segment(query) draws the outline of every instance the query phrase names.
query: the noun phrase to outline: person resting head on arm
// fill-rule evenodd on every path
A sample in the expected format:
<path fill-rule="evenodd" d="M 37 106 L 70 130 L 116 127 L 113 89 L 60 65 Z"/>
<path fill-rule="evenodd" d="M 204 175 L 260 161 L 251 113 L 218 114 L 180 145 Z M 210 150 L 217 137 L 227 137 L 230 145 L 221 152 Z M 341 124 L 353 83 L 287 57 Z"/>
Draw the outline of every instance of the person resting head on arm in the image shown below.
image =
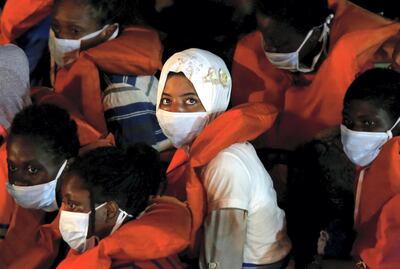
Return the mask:
<path fill-rule="evenodd" d="M 91 269 L 90 264 L 95 264 L 98 256 L 105 257 L 110 268 L 124 264 L 129 264 L 134 267 L 147 268 L 145 263 L 152 264 L 151 259 L 158 259 L 161 264 L 173 260 L 177 267 L 179 263 L 176 255 L 163 256 L 159 253 L 152 253 L 151 248 L 145 248 L 141 245 L 134 245 L 137 238 L 141 237 L 146 244 L 162 245 L 164 239 L 163 235 L 150 233 L 152 226 L 171 225 L 176 230 L 175 221 L 179 221 L 183 227 L 190 223 L 190 215 L 186 208 L 173 198 L 160 197 L 165 188 L 166 177 L 159 160 L 158 152 L 152 148 L 143 144 L 138 144 L 125 150 L 109 147 L 98 148 L 77 158 L 69 168 L 63 179 L 61 190 L 62 204 L 59 226 L 62 237 L 72 249 L 69 256 L 60 264 L 58 268 L 76 268 L 80 266 Z M 148 221 L 163 212 L 155 210 L 159 204 L 166 204 L 165 199 L 171 204 L 175 204 L 175 210 L 185 213 L 185 218 L 177 220 L 171 220 L 167 223 L 152 223 Z M 169 212 L 167 217 L 177 217 L 176 213 L 164 208 L 164 212 Z M 139 259 L 130 256 L 141 255 L 138 253 L 146 253 Z M 176 236 L 183 231 L 176 231 L 172 234 Z M 114 256 L 105 253 L 110 253 L 114 252 Z M 95 252 L 100 254 L 92 256 Z"/>

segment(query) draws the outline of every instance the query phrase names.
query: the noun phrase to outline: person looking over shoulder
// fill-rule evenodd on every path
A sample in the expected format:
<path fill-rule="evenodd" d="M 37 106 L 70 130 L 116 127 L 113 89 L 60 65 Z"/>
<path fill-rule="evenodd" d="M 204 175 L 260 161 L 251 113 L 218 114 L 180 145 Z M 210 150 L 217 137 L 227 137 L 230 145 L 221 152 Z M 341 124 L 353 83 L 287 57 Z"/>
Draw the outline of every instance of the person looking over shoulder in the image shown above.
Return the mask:
<path fill-rule="evenodd" d="M 191 207 L 195 225 L 201 224 L 203 211 L 206 207 L 201 249 L 200 268 L 243 268 L 276 266 L 276 268 L 286 268 L 290 259 L 289 252 L 292 245 L 286 235 L 285 213 L 278 207 L 274 188 L 270 177 L 260 161 L 252 145 L 248 142 L 267 129 L 276 112 L 269 107 L 262 104 L 239 107 L 225 113 L 230 100 L 231 82 L 229 71 L 221 58 L 207 51 L 193 48 L 174 54 L 165 64 L 162 70 L 158 91 L 157 108 L 157 117 L 164 132 L 178 150 L 173 159 L 168 170 L 169 191 L 183 200 L 187 199 Z M 207 206 L 201 204 L 205 192 Z"/>

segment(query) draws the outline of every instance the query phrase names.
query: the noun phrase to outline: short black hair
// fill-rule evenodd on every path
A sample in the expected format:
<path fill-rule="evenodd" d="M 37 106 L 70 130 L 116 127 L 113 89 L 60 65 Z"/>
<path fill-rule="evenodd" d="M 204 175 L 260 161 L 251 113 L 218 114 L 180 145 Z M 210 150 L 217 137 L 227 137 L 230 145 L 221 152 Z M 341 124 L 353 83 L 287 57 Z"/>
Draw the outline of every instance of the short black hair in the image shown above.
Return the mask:
<path fill-rule="evenodd" d="M 392 116 L 393 120 L 396 120 L 400 115 L 400 73 L 389 69 L 375 68 L 367 71 L 357 77 L 352 83 L 345 94 L 344 101 L 344 111 L 348 106 L 349 102 L 356 100 L 368 101 L 375 106 L 384 110 Z"/>
<path fill-rule="evenodd" d="M 141 143 L 131 146 L 125 150 L 114 147 L 103 147 L 95 149 L 79 157 L 77 157 L 68 170 L 68 174 L 74 174 L 80 176 L 84 182 L 83 185 L 90 193 L 91 207 L 92 212 L 94 212 L 95 205 L 113 200 L 117 202 L 120 208 L 136 217 L 147 207 L 149 196 L 160 194 L 160 186 L 166 182 L 166 175 L 159 158 L 159 153 L 151 147 Z"/>
<path fill-rule="evenodd" d="M 118 23 L 121 25 L 135 25 L 141 23 L 142 21 L 139 10 L 139 0 L 78 0 L 78 2 L 84 5 L 89 5 L 91 8 L 91 14 L 92 18 L 96 20 L 102 26 L 107 24 Z M 55 3 L 62 1 L 69 1 L 67 0 L 56 0 Z"/>
<path fill-rule="evenodd" d="M 326 0 L 309 0 L 305 1 L 293 0 L 256 0 L 256 11 L 281 23 L 286 23 L 303 33 L 309 32 L 312 28 L 323 24 L 328 15 L 334 13 L 329 8 Z"/>
<path fill-rule="evenodd" d="M 59 160 L 72 158 L 78 155 L 80 146 L 77 131 L 77 126 L 74 120 L 71 119 L 67 111 L 54 105 L 48 104 L 41 105 L 31 105 L 25 108 L 17 114 L 13 120 L 10 130 L 10 141 L 15 136 L 28 136 L 39 145 L 48 153 L 54 156 L 54 158 Z"/>

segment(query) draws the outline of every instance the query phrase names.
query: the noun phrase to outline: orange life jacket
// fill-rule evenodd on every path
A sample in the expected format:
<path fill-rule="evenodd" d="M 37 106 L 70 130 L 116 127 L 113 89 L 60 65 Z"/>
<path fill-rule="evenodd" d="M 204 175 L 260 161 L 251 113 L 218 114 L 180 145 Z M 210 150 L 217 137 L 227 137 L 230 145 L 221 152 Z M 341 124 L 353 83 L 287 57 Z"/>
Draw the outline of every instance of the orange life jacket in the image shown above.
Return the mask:
<path fill-rule="evenodd" d="M 183 201 L 187 201 L 192 212 L 193 221 L 192 223 L 191 246 L 191 255 L 197 255 L 198 247 L 198 241 L 201 234 L 201 228 L 206 211 L 206 206 L 207 200 L 204 188 L 196 170 L 201 168 L 209 163 L 222 150 L 236 143 L 240 143 L 254 139 L 271 127 L 277 115 L 277 111 L 274 107 L 261 103 L 254 103 L 252 104 L 245 104 L 229 110 L 218 117 L 202 131 L 192 144 L 188 154 L 183 147 L 177 150 L 168 168 L 168 182 L 169 184 L 167 192 Z"/>
<path fill-rule="evenodd" d="M 357 235 L 353 248 L 353 254 L 360 257 L 370 269 L 391 269 L 400 268 L 400 213 L 400 137 L 395 137 L 385 144 L 378 156 L 373 162 L 370 167 L 365 170 L 363 181 L 358 186 L 360 193 L 358 213 L 355 219 L 355 228 Z"/>
<path fill-rule="evenodd" d="M 100 84 L 99 70 L 110 73 L 116 74 L 137 75 L 152 75 L 161 68 L 161 62 L 162 46 L 156 31 L 149 29 L 137 27 L 130 27 L 125 29 L 116 39 L 108 41 L 88 50 L 81 52 L 79 58 L 70 67 L 57 70 L 54 87 L 56 92 L 61 94 L 75 104 L 87 122 L 102 134 L 108 134 L 103 112 L 102 99 Z"/>
<path fill-rule="evenodd" d="M 65 260 L 59 264 L 58 269 L 92 268 L 103 269 L 107 269 L 121 266 L 125 263 L 128 268 L 136 268 L 133 265 L 148 269 L 153 268 L 183 268 L 176 254 L 182 251 L 188 246 L 191 227 L 191 217 L 188 207 L 174 198 L 165 196 L 154 199 L 152 204 L 141 217 L 126 223 L 115 232 L 100 241 L 99 245 L 81 254 L 71 250 Z M 160 265 L 163 267 L 156 267 Z"/>
<path fill-rule="evenodd" d="M 8 230 L 11 220 L 15 205 L 15 203 L 11 196 L 7 193 L 6 184 L 8 177 L 7 156 L 6 145 L 5 143 L 0 146 L 0 243 L 2 239 L 3 240 Z"/>
<path fill-rule="evenodd" d="M 0 263 L 3 268 L 12 269 L 29 268 L 42 269 L 49 269 L 58 253 L 60 236 L 58 229 L 58 218 L 50 224 L 44 224 L 46 212 L 38 210 L 25 209 L 15 204 L 8 230 L 3 241 L 0 241 Z"/>
<path fill-rule="evenodd" d="M 261 145 L 273 148 L 292 149 L 311 139 L 319 132 L 326 128 L 340 124 L 344 94 L 354 78 L 372 62 L 386 60 L 390 62 L 394 43 L 388 42 L 400 31 L 400 24 L 385 20 L 348 2 L 341 15 L 334 19 L 330 35 L 330 47 L 328 55 L 315 74 L 307 74 L 303 77 L 311 82 L 307 85 L 294 84 L 294 78 L 289 72 L 278 69 L 269 62 L 264 52 L 261 33 L 257 31 L 246 36 L 239 41 L 235 52 L 232 70 L 233 83 L 232 96 L 232 103 L 235 105 L 247 102 L 265 102 L 279 108 L 280 114 L 273 128 L 262 138 Z"/>
<path fill-rule="evenodd" d="M 79 111 L 72 101 L 67 98 L 61 94 L 53 92 L 51 89 L 43 87 L 36 87 L 31 89 L 31 97 L 34 103 L 39 105 L 42 104 L 52 104 L 64 109 L 67 110 L 71 117 L 76 123 L 78 128 L 77 129 L 80 143 L 81 147 L 85 147 L 90 146 L 94 144 L 99 140 L 104 140 L 104 136 L 97 130 L 85 121 L 84 117 Z M 115 141 L 110 137 L 108 144 L 115 145 Z"/>
<path fill-rule="evenodd" d="M 52 6 L 53 4 L 53 0 L 7 0 L 1 15 L 0 20 L 0 45 L 9 43 L 14 41 L 24 33 L 31 28 L 50 15 Z"/>

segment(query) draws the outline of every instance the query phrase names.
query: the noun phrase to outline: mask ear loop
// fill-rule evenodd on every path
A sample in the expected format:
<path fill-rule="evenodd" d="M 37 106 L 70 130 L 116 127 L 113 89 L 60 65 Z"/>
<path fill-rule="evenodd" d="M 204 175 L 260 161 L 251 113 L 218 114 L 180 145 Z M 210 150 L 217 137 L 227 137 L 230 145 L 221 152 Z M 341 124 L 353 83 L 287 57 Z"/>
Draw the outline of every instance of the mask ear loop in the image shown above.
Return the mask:
<path fill-rule="evenodd" d="M 125 211 L 121 209 L 118 210 L 120 211 L 116 222 L 110 234 L 112 234 L 123 224 L 124 220 L 128 217 L 133 218 L 133 216 Z"/>
<path fill-rule="evenodd" d="M 392 130 L 395 128 L 400 121 L 400 117 L 399 117 L 392 127 L 386 132 L 389 137 L 390 140 L 393 136 Z"/>
<path fill-rule="evenodd" d="M 311 65 L 310 68 L 304 69 L 297 66 L 298 71 L 299 70 L 303 69 L 304 70 L 309 70 L 307 69 L 313 70 L 321 55 L 323 53 L 327 54 L 327 48 L 326 50 L 329 35 L 330 31 L 330 27 L 329 27 L 334 17 L 334 14 L 330 14 L 326 19 L 324 23 L 323 24 L 312 29 L 307 35 L 305 39 L 299 48 L 296 52 L 298 53 L 311 36 L 314 31 L 315 30 L 321 27 L 322 27 L 322 32 L 318 40 L 319 42 L 323 42 L 321 49 L 321 51 L 314 57 Z M 299 65 L 299 62 L 296 64 Z"/>

